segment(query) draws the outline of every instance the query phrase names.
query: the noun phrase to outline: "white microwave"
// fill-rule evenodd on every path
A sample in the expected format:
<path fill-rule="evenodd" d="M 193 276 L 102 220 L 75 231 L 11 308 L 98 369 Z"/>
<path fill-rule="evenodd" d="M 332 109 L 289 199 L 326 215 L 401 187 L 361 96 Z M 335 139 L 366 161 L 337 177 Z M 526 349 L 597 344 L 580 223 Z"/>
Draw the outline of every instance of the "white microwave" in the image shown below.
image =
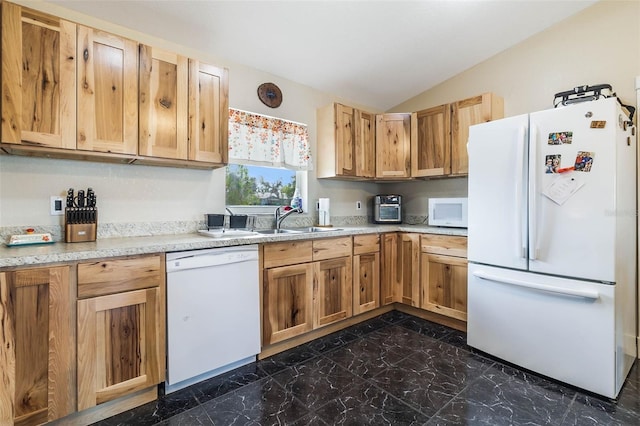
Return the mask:
<path fill-rule="evenodd" d="M 467 212 L 468 198 L 428 198 L 428 224 L 431 226 L 439 226 L 452 227 L 467 228 L 468 221 Z"/>

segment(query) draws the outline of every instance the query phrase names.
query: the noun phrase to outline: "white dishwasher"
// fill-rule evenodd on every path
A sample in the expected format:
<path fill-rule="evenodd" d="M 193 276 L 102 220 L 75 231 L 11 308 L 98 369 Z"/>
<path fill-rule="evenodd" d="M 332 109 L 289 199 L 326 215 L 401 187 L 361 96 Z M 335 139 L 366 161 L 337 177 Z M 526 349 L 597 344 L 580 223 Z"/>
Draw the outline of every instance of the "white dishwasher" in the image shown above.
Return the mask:
<path fill-rule="evenodd" d="M 170 253 L 166 254 L 167 290 L 167 375 L 165 391 L 169 393 L 253 361 L 260 350 L 259 285 L 258 246 L 254 245 L 239 246 Z"/>

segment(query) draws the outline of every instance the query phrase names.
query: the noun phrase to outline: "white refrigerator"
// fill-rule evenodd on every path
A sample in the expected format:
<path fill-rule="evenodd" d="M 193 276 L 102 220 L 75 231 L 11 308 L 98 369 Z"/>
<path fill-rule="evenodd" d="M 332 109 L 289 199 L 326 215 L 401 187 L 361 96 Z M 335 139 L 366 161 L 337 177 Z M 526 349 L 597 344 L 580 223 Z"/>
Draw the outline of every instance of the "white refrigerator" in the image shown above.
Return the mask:
<path fill-rule="evenodd" d="M 610 398 L 616 398 L 636 355 L 636 138 L 628 117 L 614 97 L 499 120 L 470 127 L 468 147 L 469 156 L 468 223 L 468 345 L 524 368 Z"/>

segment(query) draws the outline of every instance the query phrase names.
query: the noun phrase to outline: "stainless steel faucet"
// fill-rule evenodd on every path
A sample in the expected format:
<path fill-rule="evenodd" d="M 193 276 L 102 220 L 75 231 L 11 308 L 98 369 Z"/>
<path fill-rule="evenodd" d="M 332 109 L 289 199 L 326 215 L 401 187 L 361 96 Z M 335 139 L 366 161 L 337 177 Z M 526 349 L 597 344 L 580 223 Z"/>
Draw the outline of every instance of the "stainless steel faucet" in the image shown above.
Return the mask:
<path fill-rule="evenodd" d="M 303 212 L 302 208 L 296 208 L 286 211 L 283 215 L 281 212 L 281 207 L 278 207 L 275 211 L 276 230 L 279 230 L 281 226 L 282 221 L 291 214 L 295 212 L 299 213 L 303 213 Z"/>

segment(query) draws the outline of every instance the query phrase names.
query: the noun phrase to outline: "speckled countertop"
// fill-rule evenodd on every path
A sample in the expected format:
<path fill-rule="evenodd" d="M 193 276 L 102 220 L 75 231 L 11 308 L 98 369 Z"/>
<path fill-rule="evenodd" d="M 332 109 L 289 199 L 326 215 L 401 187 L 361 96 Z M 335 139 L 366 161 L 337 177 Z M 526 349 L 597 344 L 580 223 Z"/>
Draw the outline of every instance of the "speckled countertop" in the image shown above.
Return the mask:
<path fill-rule="evenodd" d="M 213 238 L 194 233 L 173 235 L 162 235 L 138 237 L 106 238 L 93 242 L 81 243 L 71 243 L 57 242 L 53 244 L 15 247 L 8 247 L 4 244 L 0 245 L 0 268 L 6 268 L 26 265 L 38 265 L 110 257 L 165 252 L 170 252 L 272 242 L 300 240 L 398 231 L 463 236 L 467 236 L 467 229 L 431 227 L 422 225 L 368 225 L 352 227 L 340 227 L 335 230 L 319 233 L 282 234 L 235 237 Z"/>

